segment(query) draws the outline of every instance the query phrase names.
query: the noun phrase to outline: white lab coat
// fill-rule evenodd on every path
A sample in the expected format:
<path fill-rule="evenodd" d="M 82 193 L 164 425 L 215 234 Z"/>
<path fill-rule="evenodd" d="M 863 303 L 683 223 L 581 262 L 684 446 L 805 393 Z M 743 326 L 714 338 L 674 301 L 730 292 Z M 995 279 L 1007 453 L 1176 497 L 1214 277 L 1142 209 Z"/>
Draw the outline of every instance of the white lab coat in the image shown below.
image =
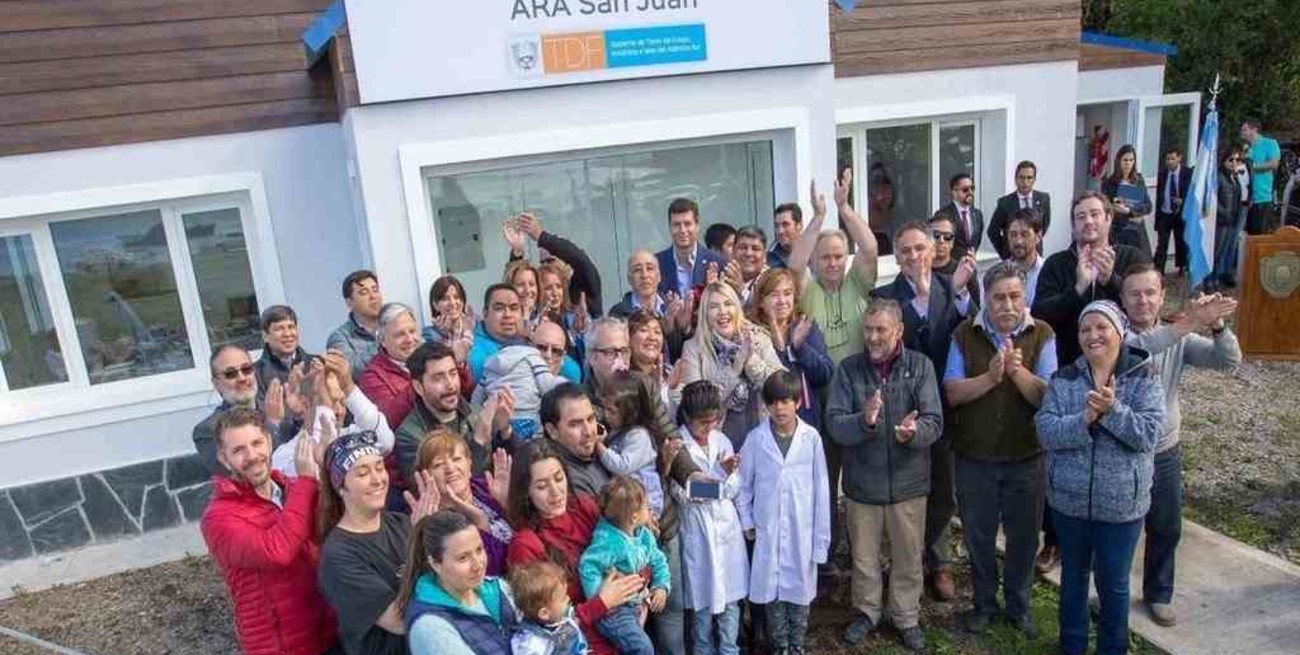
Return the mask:
<path fill-rule="evenodd" d="M 778 600 L 801 605 L 810 605 L 817 592 L 817 565 L 827 561 L 831 537 L 828 475 L 821 437 L 813 427 L 800 420 L 787 455 L 783 456 L 772 432 L 770 420 L 765 420 L 750 432 L 741 451 L 740 488 L 736 503 L 743 528 L 756 530 L 750 581 L 750 601 L 763 604 Z"/>
<path fill-rule="evenodd" d="M 724 612 L 727 605 L 747 596 L 748 560 L 739 518 L 733 501 L 739 490 L 738 472 L 726 475 L 719 463 L 734 454 L 730 440 L 721 432 L 714 430 L 709 436 L 707 450 L 697 443 L 683 426 L 680 430 L 683 445 L 700 471 L 722 481 L 722 499 L 713 501 L 690 500 L 685 489 L 674 480 L 669 487 L 680 503 L 681 513 L 680 541 L 684 581 L 683 585 L 685 606 L 695 611 L 707 611 L 714 615 Z"/>

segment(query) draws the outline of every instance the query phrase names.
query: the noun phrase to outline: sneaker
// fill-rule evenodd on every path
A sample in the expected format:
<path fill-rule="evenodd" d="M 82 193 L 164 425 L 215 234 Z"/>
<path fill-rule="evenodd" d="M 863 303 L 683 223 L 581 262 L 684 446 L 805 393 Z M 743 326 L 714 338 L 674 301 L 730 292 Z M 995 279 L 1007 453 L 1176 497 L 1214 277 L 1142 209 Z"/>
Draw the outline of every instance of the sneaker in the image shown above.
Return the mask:
<path fill-rule="evenodd" d="M 955 584 L 948 569 L 942 568 L 935 571 L 931 578 L 931 584 L 934 595 L 938 601 L 951 601 L 955 596 Z"/>
<path fill-rule="evenodd" d="M 870 617 L 864 614 L 859 614 L 844 631 L 843 636 L 844 641 L 850 645 L 856 646 L 864 642 L 873 630 L 876 627 Z"/>
<path fill-rule="evenodd" d="M 1153 621 L 1158 625 L 1164 627 L 1170 627 L 1176 625 L 1177 621 L 1177 616 L 1171 604 L 1167 603 L 1148 603 L 1147 607 L 1151 616 Z"/>
<path fill-rule="evenodd" d="M 1024 614 L 1016 617 L 1007 617 L 1010 624 L 1014 629 L 1022 633 L 1028 639 L 1032 640 L 1037 638 L 1039 634 L 1039 629 L 1033 618 L 1028 614 Z"/>
<path fill-rule="evenodd" d="M 926 647 L 924 635 L 919 626 L 914 626 L 901 630 L 902 641 L 905 648 L 914 652 L 923 652 Z"/>
<path fill-rule="evenodd" d="M 1035 561 L 1035 569 L 1039 575 L 1045 575 L 1057 567 L 1060 563 L 1060 553 L 1058 547 L 1049 545 L 1042 548 Z"/>
<path fill-rule="evenodd" d="M 982 634 L 987 631 L 992 618 L 990 614 L 975 610 L 971 610 L 964 613 L 960 618 L 960 623 L 966 631 L 976 634 Z"/>

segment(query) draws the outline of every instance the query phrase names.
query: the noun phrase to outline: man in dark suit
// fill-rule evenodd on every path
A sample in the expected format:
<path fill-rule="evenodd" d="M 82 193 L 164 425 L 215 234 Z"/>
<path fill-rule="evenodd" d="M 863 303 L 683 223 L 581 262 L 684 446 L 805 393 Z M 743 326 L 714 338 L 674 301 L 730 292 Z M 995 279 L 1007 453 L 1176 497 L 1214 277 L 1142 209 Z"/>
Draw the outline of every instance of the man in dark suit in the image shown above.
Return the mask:
<path fill-rule="evenodd" d="M 981 211 L 974 206 L 975 186 L 972 176 L 965 172 L 954 175 L 949 181 L 951 201 L 940 210 L 949 213 L 956 221 L 956 235 L 952 254 L 954 258 L 961 259 L 967 252 L 976 253 L 983 240 L 984 220 Z"/>
<path fill-rule="evenodd" d="M 945 369 L 954 330 L 973 309 L 970 294 L 965 288 L 955 289 L 950 277 L 933 272 L 934 245 L 929 229 L 922 223 L 910 222 L 896 230 L 893 237 L 894 251 L 900 273 L 891 284 L 874 289 L 873 297 L 893 299 L 902 306 L 904 329 L 904 347 L 926 354 L 937 371 Z M 927 500 L 924 563 L 929 582 L 936 596 L 942 600 L 951 600 L 956 593 L 951 571 L 951 553 L 947 543 L 948 526 L 956 510 L 953 470 L 954 462 L 948 439 L 942 439 L 931 446 L 931 492 Z M 965 182 L 954 186 L 969 185 L 969 175 Z"/>
<path fill-rule="evenodd" d="M 726 259 L 701 245 L 698 240 L 699 210 L 696 201 L 680 197 L 671 202 L 668 209 L 669 227 L 673 245 L 656 254 L 662 276 L 658 291 L 666 298 L 670 292 L 681 298 L 687 298 L 693 287 L 704 286 L 709 267 L 713 264 L 719 277 L 727 263 Z"/>
<path fill-rule="evenodd" d="M 1187 266 L 1188 246 L 1183 235 L 1184 222 L 1182 218 L 1183 200 L 1192 180 L 1193 170 L 1183 164 L 1183 156 L 1179 148 L 1175 147 L 1164 153 L 1164 168 L 1161 172 L 1157 186 L 1155 229 L 1157 236 L 1157 245 L 1154 258 L 1155 267 L 1164 275 L 1171 232 L 1174 238 L 1175 264 L 1177 272 L 1180 276 Z"/>
<path fill-rule="evenodd" d="M 1011 257 L 1010 247 L 1006 233 L 1007 228 L 1017 209 L 1030 208 L 1037 211 L 1042 225 L 1042 234 L 1045 235 L 1050 224 L 1051 211 L 1049 194 L 1034 190 L 1036 179 L 1036 166 L 1032 161 L 1024 160 L 1017 165 L 1015 177 L 1016 190 L 998 199 L 997 206 L 989 224 L 987 233 L 991 243 L 1001 259 L 1005 260 Z M 1042 241 L 1038 246 L 1038 253 L 1042 255 Z"/>

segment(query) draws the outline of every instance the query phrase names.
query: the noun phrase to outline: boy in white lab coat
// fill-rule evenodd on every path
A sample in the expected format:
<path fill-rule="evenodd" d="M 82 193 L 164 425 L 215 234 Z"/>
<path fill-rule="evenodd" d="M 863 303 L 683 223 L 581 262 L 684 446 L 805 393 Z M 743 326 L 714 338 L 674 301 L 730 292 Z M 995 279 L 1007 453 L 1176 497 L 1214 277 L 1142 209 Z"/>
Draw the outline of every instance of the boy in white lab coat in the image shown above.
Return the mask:
<path fill-rule="evenodd" d="M 827 562 L 831 536 L 831 515 L 827 467 L 820 434 L 797 416 L 803 394 L 801 376 L 782 370 L 769 376 L 762 388 L 762 397 L 770 416 L 749 433 L 740 452 L 740 489 L 736 503 L 746 538 L 754 541 L 748 597 L 753 604 L 766 604 L 767 635 L 774 655 L 803 655 L 811 602 L 817 593 L 817 565 Z"/>
<path fill-rule="evenodd" d="M 738 638 L 740 619 L 739 601 L 747 596 L 749 569 L 744 540 L 734 500 L 739 490 L 738 468 L 741 460 L 734 452 L 729 438 L 716 429 L 725 414 L 719 389 L 712 381 L 700 380 L 684 386 L 679 407 L 679 438 L 699 471 L 713 480 L 712 484 L 682 486 L 672 481 L 669 488 L 681 505 L 680 533 L 686 607 L 694 611 L 692 627 L 693 646 L 692 655 L 739 655 Z"/>

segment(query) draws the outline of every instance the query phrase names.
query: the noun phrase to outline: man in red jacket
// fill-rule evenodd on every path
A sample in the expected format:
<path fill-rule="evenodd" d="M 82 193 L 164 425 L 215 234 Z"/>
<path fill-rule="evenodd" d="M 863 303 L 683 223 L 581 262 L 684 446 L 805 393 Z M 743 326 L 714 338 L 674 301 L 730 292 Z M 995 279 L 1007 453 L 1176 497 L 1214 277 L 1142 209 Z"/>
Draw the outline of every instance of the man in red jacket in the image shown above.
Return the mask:
<path fill-rule="evenodd" d="M 312 539 L 318 488 L 318 462 L 310 439 L 300 439 L 295 453 L 296 479 L 287 479 L 271 468 L 272 443 L 260 411 L 239 406 L 222 415 L 214 429 L 218 460 L 231 474 L 214 478 L 213 496 L 200 524 L 208 550 L 224 576 L 234 607 L 237 635 L 244 655 L 319 655 L 336 650 L 336 624 L 316 584 L 319 549 Z"/>

